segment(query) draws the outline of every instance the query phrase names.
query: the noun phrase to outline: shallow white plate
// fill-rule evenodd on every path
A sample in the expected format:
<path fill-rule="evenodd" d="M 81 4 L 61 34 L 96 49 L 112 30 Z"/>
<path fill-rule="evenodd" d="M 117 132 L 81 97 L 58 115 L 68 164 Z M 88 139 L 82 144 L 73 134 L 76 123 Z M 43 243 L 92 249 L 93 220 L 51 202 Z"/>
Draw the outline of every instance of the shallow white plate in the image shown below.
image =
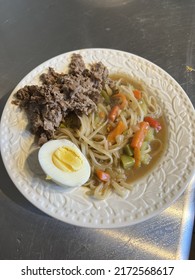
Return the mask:
<path fill-rule="evenodd" d="M 3 113 L 1 121 L 1 151 L 3 160 L 9 175 L 20 192 L 32 203 L 37 207 L 46 213 L 58 219 L 71 224 L 88 227 L 103 228 L 117 227 L 131 225 L 148 219 L 156 215 L 169 206 L 182 194 L 194 174 L 195 158 L 195 114 L 194 109 L 189 99 L 183 90 L 173 78 L 160 68 L 152 63 L 142 58 L 135 55 L 120 51 L 105 49 L 83 49 L 75 52 L 82 55 L 86 63 L 91 63 L 102 61 L 108 68 L 110 73 L 121 72 L 127 73 L 132 77 L 144 84 L 151 93 L 156 96 L 163 109 L 168 129 L 168 139 L 167 148 L 162 158 L 152 171 L 140 181 L 136 182 L 131 191 L 127 191 L 126 197 L 122 198 L 115 194 L 111 195 L 107 200 L 101 201 L 97 201 L 86 196 L 84 188 L 68 191 L 46 180 L 37 160 L 37 153 L 38 149 L 33 142 L 34 138 L 27 129 L 27 120 L 25 114 L 18 109 L 20 108 L 10 103 L 13 99 L 13 94 L 20 88 L 30 84 L 39 83 L 39 75 L 49 67 L 53 67 L 58 72 L 66 71 L 72 52 L 67 53 L 53 58 L 40 65 L 27 75 L 18 85 L 13 92 L 8 100 Z"/>

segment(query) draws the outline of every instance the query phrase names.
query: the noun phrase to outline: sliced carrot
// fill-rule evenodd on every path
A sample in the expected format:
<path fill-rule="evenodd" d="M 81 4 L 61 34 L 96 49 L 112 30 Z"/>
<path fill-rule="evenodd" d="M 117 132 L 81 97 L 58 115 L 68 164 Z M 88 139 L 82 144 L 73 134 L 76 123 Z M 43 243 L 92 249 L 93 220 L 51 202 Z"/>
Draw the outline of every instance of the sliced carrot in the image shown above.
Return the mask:
<path fill-rule="evenodd" d="M 142 94 L 140 90 L 135 89 L 134 91 L 133 89 L 133 93 L 136 99 L 138 100 L 142 98 Z"/>
<path fill-rule="evenodd" d="M 118 115 L 120 110 L 120 107 L 117 105 L 116 105 L 113 107 L 112 108 L 108 115 L 108 119 L 114 122 Z"/>
<path fill-rule="evenodd" d="M 140 167 L 141 163 L 141 152 L 139 148 L 135 147 L 134 150 L 134 155 L 135 163 L 135 167 Z"/>
<path fill-rule="evenodd" d="M 156 120 L 151 117 L 147 116 L 149 117 L 145 117 L 144 120 L 144 121 L 148 122 L 151 127 L 155 128 L 157 132 L 161 130 L 162 128 L 160 123 Z"/>
<path fill-rule="evenodd" d="M 120 104 L 118 104 L 118 105 L 120 109 L 124 109 L 128 102 L 126 96 L 124 94 L 120 93 L 113 95 L 112 98 L 116 98 L 119 99 Z"/>
<path fill-rule="evenodd" d="M 119 121 L 115 128 L 109 133 L 107 139 L 110 143 L 114 144 L 116 142 L 116 138 L 117 136 L 122 134 L 126 129 L 126 125 L 121 121 Z"/>
<path fill-rule="evenodd" d="M 149 127 L 149 123 L 144 121 L 142 122 L 140 122 L 139 126 L 141 128 L 137 131 L 136 131 L 131 142 L 131 147 L 140 149 L 141 147 L 147 132 Z"/>
<path fill-rule="evenodd" d="M 110 175 L 107 173 L 99 169 L 97 171 L 96 169 L 96 174 L 99 179 L 104 182 L 106 182 L 110 180 Z"/>

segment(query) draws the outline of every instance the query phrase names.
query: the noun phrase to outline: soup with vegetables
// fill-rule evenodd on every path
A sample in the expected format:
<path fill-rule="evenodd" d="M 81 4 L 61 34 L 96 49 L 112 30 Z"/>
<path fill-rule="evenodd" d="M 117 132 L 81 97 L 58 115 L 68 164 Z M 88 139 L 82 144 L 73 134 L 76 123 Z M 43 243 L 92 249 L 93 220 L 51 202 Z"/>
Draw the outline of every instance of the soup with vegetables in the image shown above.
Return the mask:
<path fill-rule="evenodd" d="M 146 154 L 143 158 L 141 166 L 141 168 L 135 168 L 135 166 L 126 170 L 127 177 L 127 181 L 128 183 L 132 183 L 138 180 L 144 176 L 153 169 L 160 159 L 165 150 L 167 141 L 167 132 L 165 119 L 162 113 L 156 116 L 156 121 L 160 124 L 161 128 L 160 130 L 156 130 L 155 128 L 151 126 L 148 133 L 149 137 L 146 136 L 143 145 L 141 149 L 142 153 Z M 119 82 L 127 87 L 129 83 L 133 88 L 137 89 L 141 92 L 143 92 L 144 91 L 144 87 L 138 82 L 137 81 L 126 74 L 113 74 L 110 78 L 116 81 L 121 81 Z M 143 109 L 145 106 L 144 101 L 141 98 L 139 101 Z M 146 148 L 147 144 L 148 142 L 148 147 L 150 144 L 149 150 L 143 150 Z M 146 93 L 148 91 L 146 90 L 145 90 Z M 155 112 L 152 114 L 155 115 Z M 147 162 L 148 159 L 148 164 Z"/>
<path fill-rule="evenodd" d="M 87 188 L 86 193 L 98 199 L 103 199 L 113 192 L 123 196 L 126 189 L 133 188 L 133 182 L 146 174 L 154 165 L 161 156 L 164 150 L 166 141 L 166 127 L 161 108 L 155 97 L 146 90 L 144 86 L 132 79 L 128 75 L 120 74 L 109 76 L 108 69 L 100 62 L 94 63 L 87 68 L 80 54 L 73 54 L 70 62 L 68 73 L 57 73 L 54 69 L 49 68 L 48 72 L 41 75 L 41 86 L 34 85 L 25 87 L 19 90 L 16 94 L 16 98 L 13 102 L 26 110 L 31 127 L 31 131 L 36 135 L 38 143 L 41 146 L 48 141 L 58 139 L 67 139 L 76 145 L 87 159 L 91 168 L 91 173 L 89 178 L 83 186 Z M 63 162 L 63 157 L 59 159 Z"/>
<path fill-rule="evenodd" d="M 117 74 L 110 77 L 114 84 L 113 88 L 106 84 L 102 90 L 99 103 L 97 105 L 97 110 L 88 115 L 79 116 L 80 126 L 78 129 L 73 129 L 65 122 L 62 127 L 58 130 L 58 137 L 67 137 L 79 146 L 81 150 L 87 157 L 90 163 L 92 170 L 90 178 L 84 186 L 88 188 L 87 194 L 95 197 L 99 199 L 103 199 L 113 192 L 123 196 L 127 189 L 132 189 L 134 181 L 140 179 L 152 169 L 161 156 L 164 150 L 166 141 L 166 134 L 165 121 L 162 115 L 162 111 L 156 100 L 152 95 L 148 95 L 147 91 L 140 85 L 124 74 Z"/>

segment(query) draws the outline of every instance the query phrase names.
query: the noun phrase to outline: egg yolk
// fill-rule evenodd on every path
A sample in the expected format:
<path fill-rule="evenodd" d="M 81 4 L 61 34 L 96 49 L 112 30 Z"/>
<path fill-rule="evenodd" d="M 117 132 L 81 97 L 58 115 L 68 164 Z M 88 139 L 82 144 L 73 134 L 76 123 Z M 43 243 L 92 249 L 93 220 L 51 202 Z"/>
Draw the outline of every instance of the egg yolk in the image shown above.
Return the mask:
<path fill-rule="evenodd" d="M 81 158 L 77 152 L 69 147 L 61 146 L 63 147 L 60 147 L 54 152 L 52 156 L 52 160 L 55 166 L 61 170 L 67 172 L 71 172 L 78 171 L 82 166 L 83 162 Z"/>

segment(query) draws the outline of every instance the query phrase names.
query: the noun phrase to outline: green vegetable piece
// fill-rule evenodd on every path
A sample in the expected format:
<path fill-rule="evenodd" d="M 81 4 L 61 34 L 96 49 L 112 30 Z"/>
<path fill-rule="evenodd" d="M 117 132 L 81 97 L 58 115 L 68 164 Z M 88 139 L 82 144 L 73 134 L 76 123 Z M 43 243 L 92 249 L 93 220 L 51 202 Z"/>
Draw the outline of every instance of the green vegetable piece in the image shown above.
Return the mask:
<path fill-rule="evenodd" d="M 102 89 L 101 94 L 104 98 L 107 104 L 108 103 L 109 105 L 110 101 L 110 98 L 106 91 L 104 89 L 103 91 Z"/>
<path fill-rule="evenodd" d="M 153 140 L 154 140 L 154 128 L 150 128 L 152 127 L 149 128 L 144 140 L 150 142 Z"/>
<path fill-rule="evenodd" d="M 128 169 L 132 167 L 135 163 L 135 159 L 134 158 L 127 155 L 122 154 L 120 160 L 121 158 L 122 165 L 124 169 Z"/>
<path fill-rule="evenodd" d="M 124 153 L 129 156 L 133 156 L 133 150 L 128 143 L 124 148 Z"/>
<path fill-rule="evenodd" d="M 148 142 L 144 141 L 141 147 L 141 153 L 143 153 L 148 147 Z"/>
<path fill-rule="evenodd" d="M 150 161 L 152 158 L 149 154 L 145 154 L 141 156 L 141 162 L 146 165 L 147 165 L 151 162 Z"/>
<path fill-rule="evenodd" d="M 65 128 L 66 127 L 64 123 L 61 123 L 59 127 L 61 128 Z"/>

